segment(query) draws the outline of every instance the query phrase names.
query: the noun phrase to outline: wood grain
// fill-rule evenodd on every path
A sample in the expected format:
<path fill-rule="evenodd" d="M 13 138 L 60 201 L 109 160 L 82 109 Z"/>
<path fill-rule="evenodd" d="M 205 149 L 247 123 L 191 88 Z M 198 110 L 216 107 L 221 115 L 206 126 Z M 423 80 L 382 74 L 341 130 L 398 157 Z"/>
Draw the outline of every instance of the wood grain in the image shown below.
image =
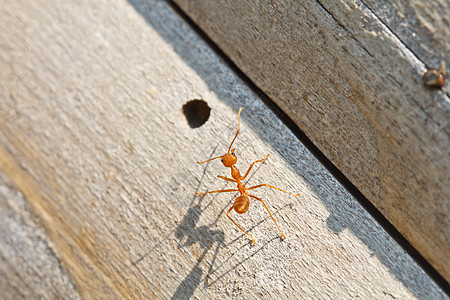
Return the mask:
<path fill-rule="evenodd" d="M 368 0 L 363 1 L 373 13 L 401 42 L 406 47 L 422 62 L 428 67 L 438 68 L 442 61 L 448 60 L 450 52 L 450 22 L 447 15 L 450 11 L 450 6 L 448 1 L 422 1 L 418 0 L 410 1 L 378 1 Z"/>
<path fill-rule="evenodd" d="M 336 1 L 273 1 L 269 3 L 262 1 L 202 1 L 174 0 L 259 88 L 281 107 L 319 148 L 445 278 L 450 282 L 450 184 L 450 155 L 449 132 L 450 106 L 448 81 L 443 90 L 433 90 L 424 86 L 421 78 L 427 67 L 439 67 L 441 61 L 449 58 L 450 51 L 449 45 L 450 29 L 446 16 L 450 15 L 449 1 L 437 1 L 427 4 L 417 1 L 405 3 L 390 1 Z"/>
<path fill-rule="evenodd" d="M 49 238 L 39 223 L 38 219 L 33 215 L 29 206 L 22 194 L 12 187 L 12 184 L 4 174 L 0 172 L 0 281 L 0 289 L 2 293 L 1 299 L 14 299 L 49 298 L 58 299 L 60 295 L 65 295 L 67 299 L 80 299 L 71 280 L 54 251 Z"/>
<path fill-rule="evenodd" d="M 0 7 L 0 48 L 0 168 L 11 183 L 21 193 L 45 232 L 54 253 L 79 295 L 86 299 L 149 298 L 177 299 L 268 298 L 311 298 L 319 295 L 325 298 L 445 298 L 445 294 L 320 164 L 278 119 L 162 1 L 129 2 L 89 1 L 70 2 L 52 1 L 10 1 Z M 247 184 L 268 183 L 302 195 L 293 197 L 267 189 L 255 190 L 255 194 L 265 200 L 287 238 L 282 242 L 271 219 L 260 205 L 252 201 L 249 214 L 233 217 L 253 234 L 257 242 L 255 247 L 224 215 L 236 195 L 224 194 L 195 197 L 194 193 L 233 186 L 215 176 L 229 173 L 216 161 L 201 166 L 194 162 L 222 154 L 236 130 L 236 111 L 243 105 L 242 131 L 236 142 L 239 169 L 245 169 L 253 161 L 271 153 L 268 161 L 254 168 Z M 192 130 L 182 112 L 182 106 L 191 99 L 204 99 L 212 109 L 210 119 L 202 126 Z M 1 263 L 7 279 L 33 278 L 36 282 L 48 276 L 46 269 L 37 274 L 24 274 L 20 260 L 8 265 L 2 258 Z M 59 293 L 62 298 L 73 295 L 60 290 L 47 292 L 37 287 L 43 298 L 51 298 Z M 5 244 L 12 245 L 7 234 Z"/>

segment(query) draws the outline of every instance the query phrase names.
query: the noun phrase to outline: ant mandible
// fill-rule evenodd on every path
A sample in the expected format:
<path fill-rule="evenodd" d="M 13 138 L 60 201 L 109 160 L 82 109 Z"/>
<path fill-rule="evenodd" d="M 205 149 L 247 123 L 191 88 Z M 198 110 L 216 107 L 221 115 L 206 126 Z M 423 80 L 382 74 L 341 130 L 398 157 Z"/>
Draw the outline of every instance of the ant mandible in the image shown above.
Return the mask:
<path fill-rule="evenodd" d="M 268 158 L 269 154 L 264 158 L 253 162 L 242 177 L 235 165 L 237 162 L 237 158 L 234 152 L 236 150 L 231 148 L 240 131 L 240 115 L 242 110 L 242 106 L 238 113 L 238 130 L 227 151 L 224 155 L 218 156 L 202 162 L 197 162 L 200 164 L 216 159 L 220 158 L 224 166 L 231 169 L 231 173 L 232 179 L 224 176 L 218 175 L 219 178 L 232 182 L 237 183 L 237 189 L 228 189 L 205 192 L 206 193 L 196 193 L 196 196 L 200 196 L 211 193 L 234 192 L 239 192 L 240 194 L 235 200 L 233 206 L 227 211 L 226 216 L 243 232 L 251 237 L 253 244 L 255 244 L 255 241 L 252 235 L 239 226 L 228 214 L 234 209 L 239 214 L 243 214 L 248 211 L 250 203 L 249 197 L 260 201 L 271 217 L 280 233 L 283 239 L 285 239 L 285 235 L 281 231 L 272 215 L 262 199 L 248 193 L 247 191 L 262 187 L 269 187 L 289 194 L 294 196 L 298 196 L 301 194 L 293 194 L 276 187 L 266 184 L 261 184 L 247 188 L 242 182 L 248 175 L 253 166 L 258 162 L 262 162 Z"/>

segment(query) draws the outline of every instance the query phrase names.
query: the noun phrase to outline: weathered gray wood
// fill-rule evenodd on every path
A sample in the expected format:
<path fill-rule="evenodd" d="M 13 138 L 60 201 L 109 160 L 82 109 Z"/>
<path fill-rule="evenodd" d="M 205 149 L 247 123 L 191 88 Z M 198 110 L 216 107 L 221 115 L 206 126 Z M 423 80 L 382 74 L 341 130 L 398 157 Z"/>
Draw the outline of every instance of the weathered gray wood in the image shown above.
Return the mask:
<path fill-rule="evenodd" d="M 60 1 L 10 1 L 0 7 L 1 44 L 0 61 L 0 168 L 23 195 L 44 228 L 54 251 L 81 296 L 88 298 L 187 298 L 191 296 L 202 299 L 241 298 L 380 298 L 445 298 L 444 294 L 414 262 L 332 177 L 288 130 L 162 1 L 147 1 L 137 6 L 144 18 L 127 2 L 81 1 L 76 3 Z M 252 202 L 249 214 L 233 217 L 257 239 L 256 247 L 224 215 L 235 194 L 223 194 L 195 197 L 193 193 L 233 186 L 217 178 L 218 174 L 230 176 L 218 160 L 199 166 L 196 161 L 222 154 L 236 130 L 236 112 L 242 105 L 244 109 L 242 116 L 242 131 L 236 143 L 239 169 L 244 169 L 253 161 L 271 153 L 268 161 L 255 167 L 247 184 L 269 183 L 284 189 L 301 193 L 301 197 L 293 197 L 268 189 L 255 190 L 255 194 L 265 200 L 288 239 L 281 241 L 273 223 L 261 206 Z M 204 99 L 212 109 L 210 120 L 198 129 L 190 129 L 180 109 L 190 99 Z M 22 278 L 22 274 L 6 273 L 7 278 Z M 35 274 L 36 281 L 46 274 Z"/>
<path fill-rule="evenodd" d="M 391 4 L 387 1 L 378 1 L 378 5 L 367 6 L 361 1 L 236 1 L 201 1 L 175 0 L 181 7 L 257 85 L 271 97 L 299 126 L 321 150 L 445 278 L 450 282 L 450 153 L 449 132 L 450 106 L 448 81 L 442 91 L 429 89 L 421 83 L 426 66 L 439 67 L 441 60 L 448 59 L 450 53 L 448 17 L 450 13 L 450 2 L 443 0 L 423 5 L 423 1 Z M 396 7 L 391 13 L 382 14 L 381 20 L 374 12 L 381 12 L 384 7 Z"/>
<path fill-rule="evenodd" d="M 0 283 L 1 299 L 34 299 L 38 298 L 63 299 L 76 299 L 80 298 L 66 271 L 62 266 L 60 260 L 55 254 L 49 239 L 35 217 L 30 213 L 30 208 L 22 194 L 12 187 L 8 179 L 0 171 Z"/>
<path fill-rule="evenodd" d="M 420 61 L 424 62 L 426 66 L 438 68 L 442 62 L 449 59 L 450 49 L 450 23 L 448 15 L 450 12 L 450 6 L 449 1 L 444 0 L 430 1 L 422 1 L 418 0 L 412 1 L 387 1 L 365 0 L 363 1 L 382 23 L 386 25 L 401 41 Z"/>

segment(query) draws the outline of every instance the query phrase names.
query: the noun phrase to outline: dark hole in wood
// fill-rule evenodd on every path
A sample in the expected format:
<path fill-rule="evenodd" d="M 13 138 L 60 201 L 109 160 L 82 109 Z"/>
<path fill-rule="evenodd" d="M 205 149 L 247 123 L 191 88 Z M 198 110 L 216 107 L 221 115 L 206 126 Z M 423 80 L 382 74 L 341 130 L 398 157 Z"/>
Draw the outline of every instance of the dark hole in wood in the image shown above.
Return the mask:
<path fill-rule="evenodd" d="M 184 104 L 182 108 L 183 113 L 186 118 L 188 123 L 191 128 L 196 128 L 202 126 L 209 118 L 211 109 L 205 101 L 196 99 L 195 100 L 191 100 Z"/>

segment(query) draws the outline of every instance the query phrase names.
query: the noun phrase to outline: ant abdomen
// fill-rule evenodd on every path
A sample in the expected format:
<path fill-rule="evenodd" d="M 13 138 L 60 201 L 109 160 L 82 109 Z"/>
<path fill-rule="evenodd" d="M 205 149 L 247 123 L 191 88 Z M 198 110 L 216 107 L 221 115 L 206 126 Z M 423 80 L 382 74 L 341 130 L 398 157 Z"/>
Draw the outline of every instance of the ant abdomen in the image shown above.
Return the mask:
<path fill-rule="evenodd" d="M 241 195 L 235 199 L 233 207 L 234 207 L 234 209 L 238 214 L 242 214 L 248 211 L 250 202 L 248 197 L 245 195 Z"/>

